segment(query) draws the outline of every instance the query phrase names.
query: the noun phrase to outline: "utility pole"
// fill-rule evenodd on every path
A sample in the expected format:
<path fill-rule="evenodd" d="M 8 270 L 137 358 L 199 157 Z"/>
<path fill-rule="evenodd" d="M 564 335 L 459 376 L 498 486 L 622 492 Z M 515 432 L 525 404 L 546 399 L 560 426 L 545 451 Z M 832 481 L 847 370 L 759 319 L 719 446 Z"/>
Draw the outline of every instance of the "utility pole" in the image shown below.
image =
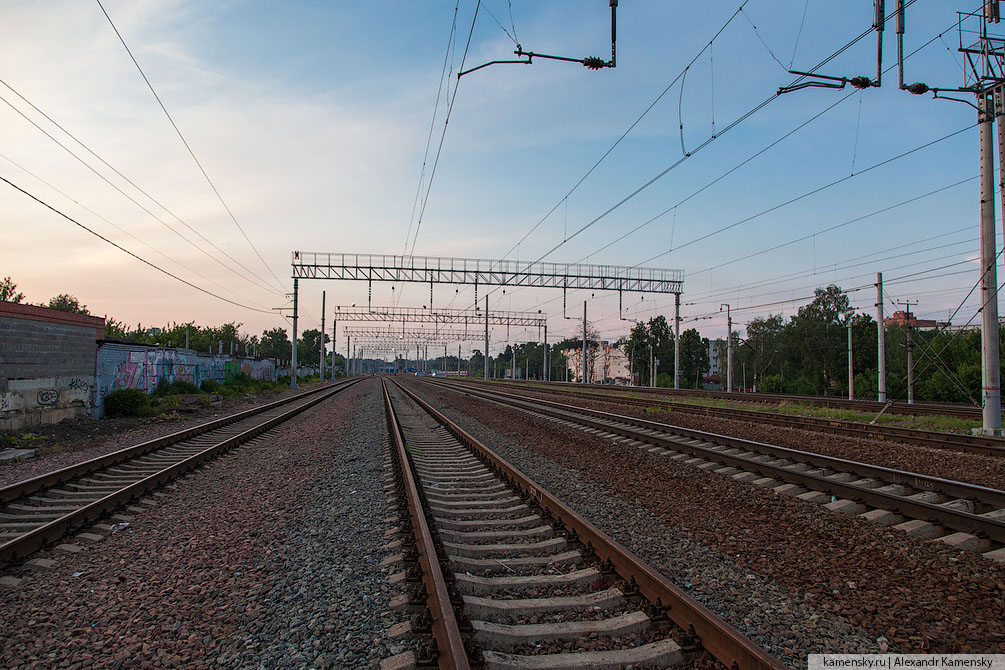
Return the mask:
<path fill-rule="evenodd" d="M 877 273 L 877 300 L 876 304 L 877 314 L 878 358 L 877 362 L 878 372 L 878 401 L 885 403 L 887 400 L 886 385 L 886 358 L 885 335 L 884 303 L 883 298 L 883 282 L 882 273 Z"/>
<path fill-rule="evenodd" d="M 290 388 L 294 389 L 298 388 L 297 381 L 297 338 L 298 332 L 297 328 L 298 322 L 298 279 L 294 277 L 293 306 L 293 335 L 291 361 L 291 379 Z"/>
<path fill-rule="evenodd" d="M 489 378 L 489 319 L 488 298 L 488 294 L 485 297 L 485 340 L 484 363 L 484 371 L 483 375 L 486 382 Z"/>
<path fill-rule="evenodd" d="M 979 114 L 980 138 L 981 206 L 981 266 L 983 270 L 981 280 L 982 312 L 982 384 L 983 406 L 982 427 L 984 433 L 998 436 L 1002 434 L 1000 376 L 1000 340 L 998 320 L 998 298 L 997 291 L 994 189 L 993 177 L 994 167 L 992 127 L 994 120 L 994 94 L 982 94 L 980 98 L 982 110 Z M 1005 120 L 999 118 L 999 138 Z M 1005 155 L 1005 149 L 1000 144 L 999 151 Z M 1000 87 L 997 98 L 1001 98 Z"/>
<path fill-rule="evenodd" d="M 731 393 L 733 389 L 733 367 L 732 360 L 733 356 L 732 337 L 732 333 L 731 308 L 729 304 L 720 304 L 720 312 L 724 306 L 727 312 L 727 392 Z"/>
<path fill-rule="evenodd" d="M 588 384 L 588 369 L 587 346 L 587 303 L 584 299 L 583 326 L 583 341 L 582 360 L 583 384 Z"/>
<path fill-rule="evenodd" d="M 911 303 L 910 299 L 905 301 L 898 301 L 897 304 L 906 306 L 906 318 L 907 326 L 906 337 L 907 359 L 908 391 L 908 404 L 914 404 L 914 368 L 913 353 L 912 330 L 912 316 L 910 311 Z M 917 304 L 916 300 L 913 304 Z"/>
<path fill-rule="evenodd" d="M 960 37 L 960 52 L 964 54 L 964 85 L 956 88 L 930 87 L 921 81 L 905 86 L 902 42 L 904 30 L 904 0 L 897 0 L 898 63 L 900 72 L 900 88 L 914 94 L 932 92 L 934 97 L 967 103 L 978 110 L 980 158 L 980 217 L 982 306 L 981 310 L 983 434 L 1001 435 L 1000 344 L 996 267 L 996 258 L 993 163 L 993 118 L 1005 113 L 1000 103 L 1005 83 L 1005 46 L 1000 36 L 989 32 L 989 24 L 998 24 L 1001 19 L 999 0 L 985 0 L 977 10 L 957 13 L 957 24 Z M 954 94 L 971 93 L 977 97 L 977 105 L 956 97 L 942 95 L 947 91 Z M 1005 158 L 1005 131 L 999 118 L 999 155 Z"/>
<path fill-rule="evenodd" d="M 851 317 L 847 318 L 848 340 L 848 396 L 849 400 L 854 400 L 854 376 L 853 353 L 853 326 Z"/>
<path fill-rule="evenodd" d="M 548 356 L 547 321 L 544 324 L 544 336 L 543 359 L 542 381 L 549 381 Z"/>
<path fill-rule="evenodd" d="M 680 297 L 680 293 L 675 293 L 674 344 L 674 390 L 680 389 Z"/>
<path fill-rule="evenodd" d="M 352 367 L 352 359 L 353 361 L 351 346 L 351 336 L 347 330 L 347 355 L 347 376 L 352 376 L 353 372 Z"/>
<path fill-rule="evenodd" d="M 324 341 L 325 333 L 325 291 L 322 291 L 321 329 L 320 336 L 320 355 L 319 374 L 320 382 L 324 382 L 325 350 L 325 345 Z"/>

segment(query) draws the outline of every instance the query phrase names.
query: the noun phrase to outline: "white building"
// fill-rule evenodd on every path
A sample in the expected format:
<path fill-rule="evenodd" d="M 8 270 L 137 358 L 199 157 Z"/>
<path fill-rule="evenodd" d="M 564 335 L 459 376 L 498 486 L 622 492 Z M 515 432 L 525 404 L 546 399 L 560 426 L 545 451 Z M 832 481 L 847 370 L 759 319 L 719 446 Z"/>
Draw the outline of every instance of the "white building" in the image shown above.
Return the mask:
<path fill-rule="evenodd" d="M 598 346 L 592 346 L 589 351 L 590 373 L 589 383 L 629 383 L 629 360 L 621 349 L 614 346 L 608 341 L 601 341 Z M 569 381 L 580 381 L 582 374 L 582 348 L 563 350 L 566 360 Z"/>

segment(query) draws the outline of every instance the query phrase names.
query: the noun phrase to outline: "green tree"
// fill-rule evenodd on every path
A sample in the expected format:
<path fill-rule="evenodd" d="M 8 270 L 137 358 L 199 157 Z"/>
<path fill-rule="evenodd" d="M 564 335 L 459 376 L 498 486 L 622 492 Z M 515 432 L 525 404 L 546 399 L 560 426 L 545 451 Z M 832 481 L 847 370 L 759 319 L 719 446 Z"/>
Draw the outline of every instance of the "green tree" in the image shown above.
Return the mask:
<path fill-rule="evenodd" d="M 708 350 L 709 342 L 707 338 L 702 338 L 696 329 L 692 328 L 681 333 L 680 353 L 681 365 L 681 386 L 685 388 L 700 388 L 700 377 L 707 373 L 710 362 Z"/>
<path fill-rule="evenodd" d="M 0 284 L 0 301 L 4 301 L 14 303 L 21 303 L 25 297 L 23 293 L 16 291 L 17 287 L 17 284 L 13 283 L 10 276 L 4 278 Z"/>
<path fill-rule="evenodd" d="M 260 342 L 259 350 L 259 354 L 264 357 L 275 358 L 282 360 L 289 360 L 292 355 L 292 346 L 286 329 L 278 327 L 263 332 Z"/>
<path fill-rule="evenodd" d="M 85 305 L 81 305 L 77 298 L 69 294 L 60 294 L 50 299 L 47 307 L 54 310 L 71 313 L 88 315 L 90 314 Z"/>

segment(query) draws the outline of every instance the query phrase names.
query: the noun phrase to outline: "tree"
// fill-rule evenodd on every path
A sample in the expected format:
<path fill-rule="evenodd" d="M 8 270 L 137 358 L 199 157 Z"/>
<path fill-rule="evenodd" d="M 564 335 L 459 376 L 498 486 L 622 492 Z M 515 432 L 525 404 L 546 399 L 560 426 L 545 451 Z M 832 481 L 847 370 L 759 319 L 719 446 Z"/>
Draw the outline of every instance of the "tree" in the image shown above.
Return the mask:
<path fill-rule="evenodd" d="M 484 368 L 485 358 L 483 353 L 478 349 L 474 349 L 469 359 L 469 364 L 472 377 L 482 377 L 484 374 Z"/>
<path fill-rule="evenodd" d="M 286 329 L 278 327 L 263 332 L 259 349 L 259 354 L 264 357 L 277 358 L 281 360 L 289 360 L 292 355 L 292 346 Z"/>
<path fill-rule="evenodd" d="M 633 326 L 629 336 L 620 346 L 630 361 L 630 369 L 639 374 L 641 384 L 650 385 L 652 372 L 650 363 L 658 359 L 659 363 L 656 367 L 657 378 L 664 374 L 668 374 L 667 383 L 672 385 L 672 374 L 674 370 L 674 336 L 666 319 L 662 314 L 650 319 L 648 323 L 638 323 Z"/>
<path fill-rule="evenodd" d="M 753 380 L 753 391 L 758 391 L 759 378 L 763 370 L 769 370 L 776 360 L 778 352 L 777 348 L 785 328 L 782 315 L 771 315 L 767 318 L 759 317 L 748 323 L 746 327 L 746 341 L 743 348 L 739 352 L 739 363 L 749 362 L 752 364 Z"/>
<path fill-rule="evenodd" d="M 48 308 L 59 311 L 86 315 L 90 314 L 85 305 L 81 305 L 75 297 L 69 294 L 61 294 L 49 299 Z"/>
<path fill-rule="evenodd" d="M 681 333 L 680 353 L 681 365 L 681 385 L 686 388 L 698 388 L 700 384 L 700 377 L 708 371 L 710 362 L 708 353 L 709 343 L 707 338 L 702 338 L 696 329 L 692 328 Z"/>
<path fill-rule="evenodd" d="M 308 365 L 312 366 L 318 363 L 320 359 L 320 350 L 321 334 L 318 329 L 309 329 L 304 331 L 298 341 L 297 356 L 298 354 L 298 365 Z M 330 337 L 325 333 L 324 338 L 326 344 L 330 342 Z"/>
<path fill-rule="evenodd" d="M 0 301 L 4 301 L 14 303 L 21 303 L 25 298 L 24 294 L 16 291 L 17 287 L 17 284 L 13 283 L 10 276 L 4 278 L 0 284 Z"/>

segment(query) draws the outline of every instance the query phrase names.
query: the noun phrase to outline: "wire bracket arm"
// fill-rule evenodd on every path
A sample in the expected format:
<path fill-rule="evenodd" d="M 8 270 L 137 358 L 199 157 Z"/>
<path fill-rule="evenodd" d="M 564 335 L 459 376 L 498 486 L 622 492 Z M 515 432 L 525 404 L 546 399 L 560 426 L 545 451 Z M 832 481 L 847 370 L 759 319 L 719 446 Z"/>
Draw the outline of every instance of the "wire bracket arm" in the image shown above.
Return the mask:
<path fill-rule="evenodd" d="M 546 54 L 523 50 L 522 45 L 518 44 L 514 53 L 521 60 L 494 60 L 472 68 L 458 72 L 458 79 L 465 75 L 495 64 L 533 64 L 534 58 L 580 63 L 589 69 L 594 70 L 616 67 L 616 12 L 619 0 L 609 0 L 611 12 L 611 60 L 605 60 L 601 57 L 593 56 L 582 58 L 575 58 Z"/>

